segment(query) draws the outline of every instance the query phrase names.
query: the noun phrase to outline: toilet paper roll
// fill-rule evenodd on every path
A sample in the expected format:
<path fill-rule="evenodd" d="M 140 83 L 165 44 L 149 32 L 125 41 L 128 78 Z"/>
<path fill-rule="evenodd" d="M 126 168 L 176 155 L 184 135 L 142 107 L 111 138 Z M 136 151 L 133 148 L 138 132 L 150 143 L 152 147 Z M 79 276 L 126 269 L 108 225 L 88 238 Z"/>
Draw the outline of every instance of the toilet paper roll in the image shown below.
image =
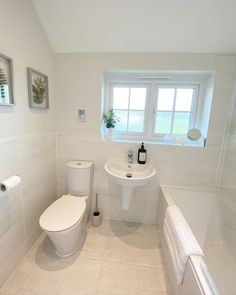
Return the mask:
<path fill-rule="evenodd" d="M 0 183 L 0 190 L 1 192 L 5 192 L 10 190 L 12 189 L 21 183 L 21 178 L 19 176 L 15 175 L 16 176 L 13 176 L 5 180 Z"/>

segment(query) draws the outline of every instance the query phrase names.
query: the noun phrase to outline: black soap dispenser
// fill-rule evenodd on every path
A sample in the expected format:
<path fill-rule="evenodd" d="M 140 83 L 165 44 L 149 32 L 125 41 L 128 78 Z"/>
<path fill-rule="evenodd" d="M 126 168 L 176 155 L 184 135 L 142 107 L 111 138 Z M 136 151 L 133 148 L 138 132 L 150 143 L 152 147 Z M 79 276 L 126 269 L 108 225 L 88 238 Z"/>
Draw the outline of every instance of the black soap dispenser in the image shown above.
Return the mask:
<path fill-rule="evenodd" d="M 146 162 L 147 151 L 146 150 L 144 147 L 144 143 L 142 142 L 141 148 L 139 148 L 138 153 L 138 163 L 141 164 L 145 164 Z"/>

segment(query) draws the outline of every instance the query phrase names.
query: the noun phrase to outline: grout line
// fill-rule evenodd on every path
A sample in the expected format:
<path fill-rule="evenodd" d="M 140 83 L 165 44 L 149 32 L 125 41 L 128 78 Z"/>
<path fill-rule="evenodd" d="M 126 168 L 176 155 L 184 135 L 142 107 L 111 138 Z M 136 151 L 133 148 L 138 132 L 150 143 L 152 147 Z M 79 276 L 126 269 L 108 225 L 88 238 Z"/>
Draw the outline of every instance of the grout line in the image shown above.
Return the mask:
<path fill-rule="evenodd" d="M 100 260 L 100 268 L 97 280 L 96 284 L 95 293 L 93 294 L 97 294 L 99 282 L 101 277 L 102 265 L 102 260 Z"/>
<path fill-rule="evenodd" d="M 101 257 L 96 258 L 92 257 L 80 257 L 80 254 L 76 259 L 78 262 L 80 258 L 81 259 L 90 260 L 99 262 L 99 266 L 97 279 L 94 288 L 94 295 L 97 294 L 102 274 L 103 263 L 110 263 L 116 265 L 122 265 L 126 267 L 141 267 L 146 269 L 155 271 L 160 270 L 164 272 L 165 270 L 161 262 L 159 265 L 140 264 L 138 263 L 128 263 L 120 261 L 110 261 L 106 259 L 105 258 L 105 254 L 108 249 L 108 244 L 109 240 L 117 237 L 116 235 L 112 236 L 109 235 L 109 229 L 108 227 L 107 229 L 105 224 L 104 230 L 104 234 L 103 236 L 105 240 L 104 247 Z M 32 265 L 31 271 L 27 272 L 26 278 L 24 280 L 19 286 L 14 295 L 18 293 L 21 288 L 25 286 L 30 279 L 30 276 L 34 271 L 37 267 L 37 265 L 35 261 L 31 261 Z M 25 256 L 26 260 L 28 254 L 32 249 L 36 247 L 36 248 L 40 246 L 43 240 L 43 239 L 46 235 L 45 236 L 43 232 L 38 238 L 32 246 L 28 251 Z M 97 232 L 90 232 L 91 235 L 98 234 L 100 234 Z M 157 251 L 160 251 L 158 247 L 157 246 Z M 82 247 L 81 251 L 84 248 Z M 144 233 L 145 235 L 145 230 Z M 34 255 L 36 254 L 31 254 Z"/>
<path fill-rule="evenodd" d="M 116 238 L 118 238 L 115 236 L 107 236 L 106 239 L 105 248 L 102 257 L 101 256 L 102 262 L 115 263 L 131 266 L 135 266 L 148 267 L 155 269 L 164 269 L 163 265 L 161 261 L 160 262 L 158 265 L 153 265 L 140 263 L 130 262 L 116 261 L 105 259 L 105 253 L 107 249 L 107 246 L 109 239 Z M 160 256 L 161 256 L 160 251 L 160 247 L 159 249 L 158 242 L 159 238 L 158 237 L 156 250 L 158 251 Z M 128 246 L 132 247 L 133 246 L 127 245 Z M 143 250 L 145 250 L 144 248 Z"/>
<path fill-rule="evenodd" d="M 117 264 L 120 264 L 129 266 L 133 266 L 149 268 L 162 270 L 166 268 L 162 265 L 162 263 L 159 264 L 161 265 L 154 265 L 146 264 L 131 262 L 115 261 L 110 260 L 106 259 L 103 259 L 102 262 Z"/>

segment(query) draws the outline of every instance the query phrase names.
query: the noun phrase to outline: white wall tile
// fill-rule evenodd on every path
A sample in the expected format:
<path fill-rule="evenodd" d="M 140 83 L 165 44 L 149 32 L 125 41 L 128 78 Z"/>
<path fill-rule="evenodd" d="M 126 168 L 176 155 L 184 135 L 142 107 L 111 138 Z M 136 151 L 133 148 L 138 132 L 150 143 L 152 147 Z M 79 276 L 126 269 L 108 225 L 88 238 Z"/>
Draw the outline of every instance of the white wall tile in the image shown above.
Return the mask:
<path fill-rule="evenodd" d="M 93 160 L 95 164 L 94 174 L 94 192 L 99 193 L 101 201 L 101 209 L 105 218 L 118 219 L 124 219 L 128 221 L 137 221 L 147 223 L 154 223 L 156 218 L 156 210 L 158 198 L 158 184 L 163 184 L 187 186 L 197 186 L 207 188 L 215 187 L 218 172 L 219 160 L 221 153 L 221 146 L 227 120 L 228 109 L 232 93 L 232 85 L 236 62 L 236 58 L 213 55 L 181 54 L 105 54 L 98 54 L 56 54 L 56 93 L 58 101 L 57 108 L 58 143 L 58 196 L 66 192 L 64 164 L 68 161 L 74 159 L 82 159 Z M 120 193 L 118 188 L 109 182 L 103 167 L 108 157 L 126 158 L 128 150 L 134 150 L 135 158 L 140 144 L 113 142 L 104 142 L 100 140 L 102 73 L 104 69 L 126 69 L 130 70 L 141 69 L 149 70 L 153 69 L 174 70 L 199 70 L 214 71 L 215 75 L 212 109 L 208 133 L 207 146 L 203 148 L 146 144 L 148 155 L 148 160 L 153 162 L 157 170 L 156 188 L 150 188 L 151 184 L 145 188 L 137 189 L 129 212 L 123 212 L 120 207 Z M 77 123 L 77 108 L 86 109 L 87 117 L 86 123 Z"/>
<path fill-rule="evenodd" d="M 18 174 L 22 180 L 21 184 L 17 187 L 6 193 L 0 193 L 0 221 L 1 225 L 0 234 L 0 262 L 1 266 L 0 273 L 0 286 L 1 286 L 27 251 L 38 235 L 40 231 L 38 220 L 40 216 L 47 207 L 55 200 L 56 196 L 56 133 L 28 136 L 24 136 L 8 139 L 2 139 L 0 142 L 0 181 L 13 175 Z"/>

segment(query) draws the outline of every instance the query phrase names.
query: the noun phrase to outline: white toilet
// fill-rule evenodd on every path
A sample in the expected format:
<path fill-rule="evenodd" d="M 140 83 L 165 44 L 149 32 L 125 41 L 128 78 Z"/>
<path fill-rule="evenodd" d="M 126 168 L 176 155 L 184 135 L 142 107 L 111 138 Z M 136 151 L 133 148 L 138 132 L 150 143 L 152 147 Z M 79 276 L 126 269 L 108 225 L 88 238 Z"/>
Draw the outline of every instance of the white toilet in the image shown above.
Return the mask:
<path fill-rule="evenodd" d="M 90 215 L 90 211 L 92 194 L 93 166 L 93 162 L 83 161 L 72 161 L 66 164 L 67 172 L 67 182 L 68 194 L 61 197 L 49 206 L 40 217 L 39 223 L 41 227 L 47 234 L 52 241 L 55 247 L 57 255 L 63 257 L 71 255 L 81 247 L 84 241 L 86 234 L 86 226 Z"/>

